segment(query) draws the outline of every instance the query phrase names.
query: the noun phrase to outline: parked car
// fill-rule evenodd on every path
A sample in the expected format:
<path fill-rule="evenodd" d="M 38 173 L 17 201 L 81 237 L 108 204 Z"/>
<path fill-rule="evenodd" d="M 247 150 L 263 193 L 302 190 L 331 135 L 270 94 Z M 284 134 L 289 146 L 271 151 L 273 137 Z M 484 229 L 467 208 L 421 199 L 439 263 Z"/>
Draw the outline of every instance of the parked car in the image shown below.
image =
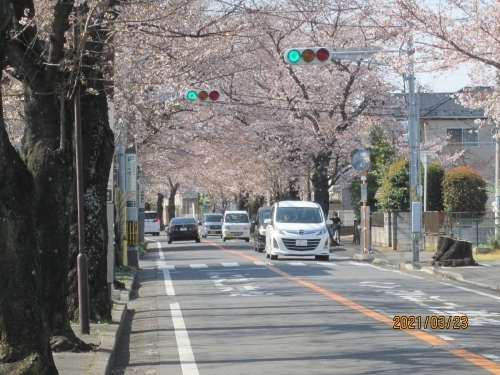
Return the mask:
<path fill-rule="evenodd" d="M 223 215 L 218 213 L 203 214 L 203 219 L 198 223 L 199 233 L 202 238 L 207 238 L 207 236 L 222 236 L 222 227 Z"/>
<path fill-rule="evenodd" d="M 224 215 L 222 226 L 222 237 L 224 242 L 228 239 L 243 239 L 248 243 L 250 239 L 250 223 L 247 211 L 226 211 Z"/>
<path fill-rule="evenodd" d="M 253 238 L 254 240 L 254 251 L 259 252 L 263 252 L 265 247 L 266 235 L 266 226 L 264 222 L 265 219 L 269 219 L 272 208 L 273 207 L 268 206 L 260 207 L 257 213 L 256 220 L 253 222 L 254 226 Z"/>
<path fill-rule="evenodd" d="M 200 242 L 200 239 L 198 231 L 198 227 L 196 219 L 191 217 L 179 217 L 171 219 L 167 230 L 168 238 L 168 242 L 170 245 L 173 241 L 194 240 L 198 243 Z"/>
<path fill-rule="evenodd" d="M 144 222 L 144 233 L 147 234 L 151 234 L 154 236 L 159 236 L 160 232 L 160 219 L 156 211 L 145 211 Z"/>
<path fill-rule="evenodd" d="M 271 217 L 263 222 L 267 225 L 266 232 L 266 246 L 265 244 L 266 257 L 276 261 L 279 256 L 313 256 L 318 260 L 329 261 L 329 242 L 330 240 L 327 225 L 332 225 L 332 220 L 326 220 L 320 205 L 314 202 L 306 201 L 284 201 L 275 203 L 272 207 Z"/>

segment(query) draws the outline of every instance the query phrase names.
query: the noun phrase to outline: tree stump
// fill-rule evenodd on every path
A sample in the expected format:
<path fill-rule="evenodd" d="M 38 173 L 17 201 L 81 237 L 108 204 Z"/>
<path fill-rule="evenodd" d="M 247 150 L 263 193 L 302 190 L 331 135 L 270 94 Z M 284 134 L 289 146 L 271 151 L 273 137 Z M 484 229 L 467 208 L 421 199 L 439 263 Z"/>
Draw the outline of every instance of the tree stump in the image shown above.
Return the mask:
<path fill-rule="evenodd" d="M 472 251 L 472 244 L 471 242 L 455 239 L 451 237 L 439 236 L 438 243 L 438 248 L 436 253 L 432 258 L 431 265 L 454 267 L 465 266 L 478 265 L 473 258 Z"/>

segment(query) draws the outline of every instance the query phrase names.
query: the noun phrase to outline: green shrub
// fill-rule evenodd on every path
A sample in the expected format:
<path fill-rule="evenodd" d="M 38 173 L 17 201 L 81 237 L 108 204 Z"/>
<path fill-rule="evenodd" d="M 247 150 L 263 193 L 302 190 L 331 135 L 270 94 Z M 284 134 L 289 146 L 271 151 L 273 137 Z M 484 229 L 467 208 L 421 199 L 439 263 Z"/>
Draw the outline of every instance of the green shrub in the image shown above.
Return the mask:
<path fill-rule="evenodd" d="M 457 167 L 446 171 L 444 175 L 442 184 L 443 190 L 443 207 L 445 211 L 464 212 L 480 212 L 485 211 L 488 198 L 486 181 L 481 176 L 474 168 L 468 167 Z"/>
<path fill-rule="evenodd" d="M 427 170 L 427 211 L 442 211 L 443 209 L 442 186 L 445 170 L 438 161 L 432 161 Z M 424 182 L 424 169 L 422 166 L 422 186 Z"/>
<path fill-rule="evenodd" d="M 384 181 L 379 190 L 377 206 L 379 210 L 397 209 L 408 212 L 410 208 L 409 164 L 408 160 L 402 159 L 391 164 L 388 169 Z"/>

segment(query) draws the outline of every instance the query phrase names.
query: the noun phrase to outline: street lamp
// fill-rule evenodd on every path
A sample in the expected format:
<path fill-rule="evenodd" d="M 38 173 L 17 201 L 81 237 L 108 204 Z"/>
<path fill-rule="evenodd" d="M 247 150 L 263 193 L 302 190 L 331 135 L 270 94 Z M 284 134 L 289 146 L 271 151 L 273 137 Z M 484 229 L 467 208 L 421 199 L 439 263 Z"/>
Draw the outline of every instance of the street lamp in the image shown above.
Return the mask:
<path fill-rule="evenodd" d="M 421 151 L 420 153 L 421 161 L 424 167 L 424 212 L 427 211 L 427 173 L 428 167 L 432 161 L 435 155 L 434 152 L 426 151 Z"/>

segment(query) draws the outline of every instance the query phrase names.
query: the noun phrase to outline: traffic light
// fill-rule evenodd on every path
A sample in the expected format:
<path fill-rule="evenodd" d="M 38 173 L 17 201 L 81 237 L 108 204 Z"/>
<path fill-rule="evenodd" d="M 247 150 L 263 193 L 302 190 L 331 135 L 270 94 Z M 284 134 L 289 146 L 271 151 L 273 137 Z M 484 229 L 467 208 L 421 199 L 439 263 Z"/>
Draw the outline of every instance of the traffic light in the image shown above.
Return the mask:
<path fill-rule="evenodd" d="M 221 92 L 218 90 L 208 90 L 210 91 L 202 90 L 190 90 L 185 93 L 185 98 L 189 101 L 195 101 L 210 102 L 217 101 L 219 100 L 221 96 Z"/>
<path fill-rule="evenodd" d="M 289 49 L 285 52 L 284 57 L 286 63 L 294 65 L 304 65 L 323 64 L 327 64 L 331 63 L 331 58 L 332 54 L 329 48 L 323 47 L 313 47 L 311 48 L 297 48 Z"/>

